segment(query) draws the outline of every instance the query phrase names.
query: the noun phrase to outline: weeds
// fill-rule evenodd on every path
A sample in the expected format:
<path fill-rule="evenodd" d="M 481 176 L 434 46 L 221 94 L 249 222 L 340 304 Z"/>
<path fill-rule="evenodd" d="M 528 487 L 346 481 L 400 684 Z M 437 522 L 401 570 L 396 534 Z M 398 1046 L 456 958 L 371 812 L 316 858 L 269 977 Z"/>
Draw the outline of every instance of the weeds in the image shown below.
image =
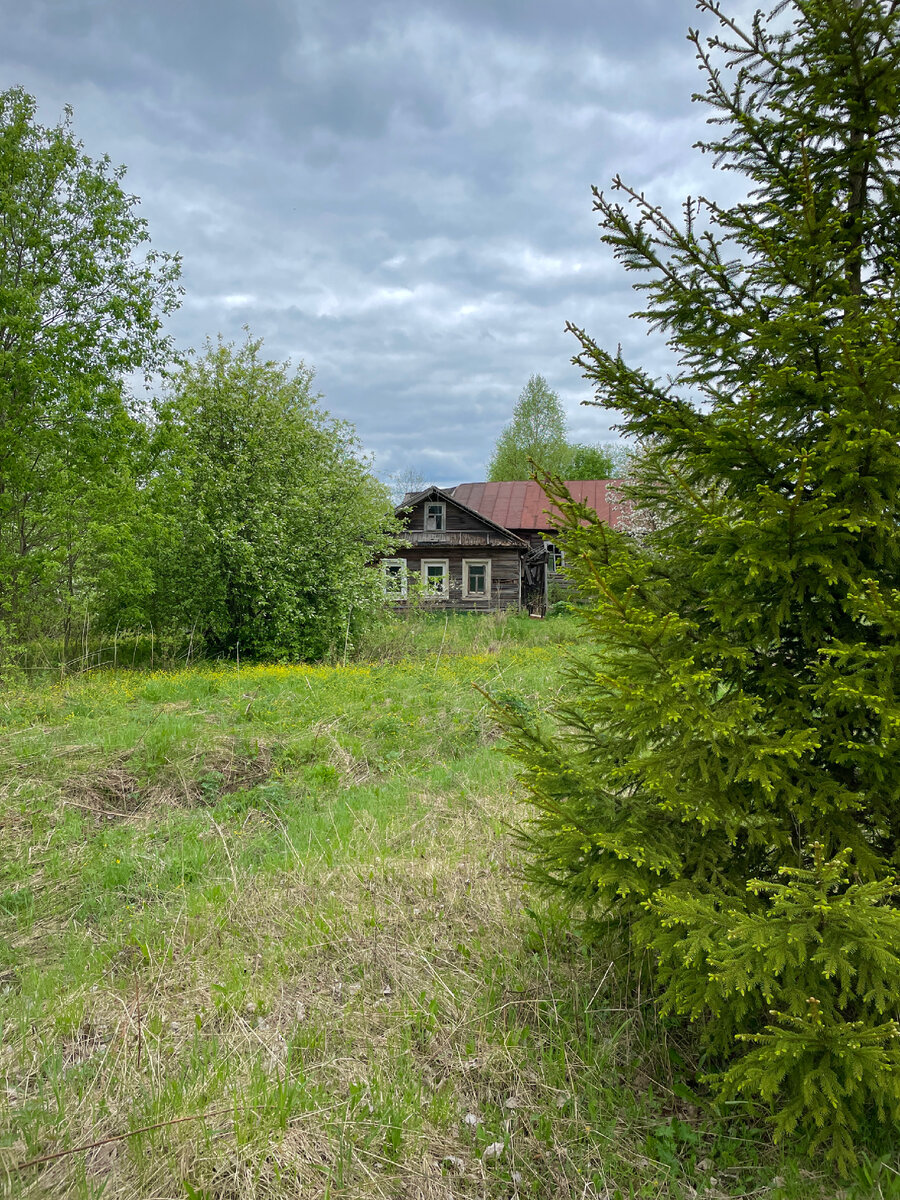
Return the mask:
<path fill-rule="evenodd" d="M 637 964 L 615 925 L 592 945 L 573 938 L 563 916 L 524 893 L 508 828 L 517 811 L 510 764 L 493 746 L 494 726 L 474 683 L 508 687 L 535 703 L 551 689 L 566 621 L 526 622 L 448 622 L 439 662 L 440 622 L 412 635 L 402 657 L 386 633 L 380 660 L 337 667 L 203 665 L 187 671 L 102 673 L 6 697 L 0 716 L 0 825 L 0 1188 L 22 1197 L 180 1197 L 227 1200 L 303 1197 L 633 1197 L 758 1196 L 794 1200 L 834 1194 L 805 1163 L 771 1150 L 746 1117 L 732 1122 L 672 1088 L 669 1055 L 693 1053 L 689 1036 L 659 1024 L 652 1003 L 635 1002 Z M 866 1167 L 886 1187 L 887 1169 Z"/>

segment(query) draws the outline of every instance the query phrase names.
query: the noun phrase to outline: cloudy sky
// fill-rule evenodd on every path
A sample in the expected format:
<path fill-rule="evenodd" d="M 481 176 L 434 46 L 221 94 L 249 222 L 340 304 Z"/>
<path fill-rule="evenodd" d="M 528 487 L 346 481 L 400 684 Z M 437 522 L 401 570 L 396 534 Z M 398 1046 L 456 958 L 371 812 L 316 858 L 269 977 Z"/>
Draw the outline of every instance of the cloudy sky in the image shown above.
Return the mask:
<path fill-rule="evenodd" d="M 481 479 L 494 443 L 529 375 L 541 372 L 563 397 L 574 437 L 590 441 L 609 440 L 610 413 L 580 406 L 591 390 L 570 362 L 576 346 L 563 327 L 569 319 L 606 345 L 622 344 L 629 359 L 664 370 L 666 354 L 628 314 L 635 307 L 628 283 L 599 239 L 590 191 L 618 172 L 673 212 L 687 195 L 722 187 L 691 143 L 703 132 L 703 110 L 689 100 L 700 81 L 685 30 L 699 19 L 692 0 L 151 0 L 0 0 L 0 88 L 19 83 L 37 97 L 42 122 L 54 123 L 68 102 L 87 150 L 125 164 L 155 246 L 183 254 L 184 304 L 171 325 L 180 346 L 199 346 L 208 334 L 239 338 L 244 325 L 263 338 L 269 355 L 312 363 L 328 410 L 354 423 L 380 474 L 413 468 L 438 484 Z"/>

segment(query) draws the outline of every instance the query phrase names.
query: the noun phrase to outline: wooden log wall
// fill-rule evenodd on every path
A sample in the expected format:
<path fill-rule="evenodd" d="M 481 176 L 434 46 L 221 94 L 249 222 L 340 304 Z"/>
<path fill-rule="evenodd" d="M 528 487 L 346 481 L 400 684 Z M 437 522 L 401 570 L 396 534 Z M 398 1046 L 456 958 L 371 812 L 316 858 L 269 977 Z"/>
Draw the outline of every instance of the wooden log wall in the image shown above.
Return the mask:
<path fill-rule="evenodd" d="M 409 585 L 421 578 L 422 560 L 447 560 L 449 572 L 449 597 L 422 598 L 422 603 L 437 610 L 466 611 L 490 611 L 520 606 L 520 553 L 515 550 L 443 548 L 433 550 L 405 552 Z M 491 578 L 490 595 L 482 599 L 463 596 L 463 559 L 486 560 L 491 561 Z"/>

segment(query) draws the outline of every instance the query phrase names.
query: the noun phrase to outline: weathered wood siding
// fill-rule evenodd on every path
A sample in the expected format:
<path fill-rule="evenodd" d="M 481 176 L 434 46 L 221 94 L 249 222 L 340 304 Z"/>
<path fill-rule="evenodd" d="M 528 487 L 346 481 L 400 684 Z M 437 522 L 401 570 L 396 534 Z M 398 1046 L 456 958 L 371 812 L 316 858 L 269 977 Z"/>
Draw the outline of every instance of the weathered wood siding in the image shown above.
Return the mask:
<path fill-rule="evenodd" d="M 445 531 L 461 531 L 482 532 L 491 527 L 479 520 L 473 515 L 447 502 L 445 510 Z M 406 519 L 406 525 L 411 531 L 424 530 L 425 526 L 425 509 L 427 504 L 435 503 L 435 501 L 423 500 L 410 509 L 409 515 Z"/>
<path fill-rule="evenodd" d="M 526 530 L 511 530 L 526 541 L 532 550 L 542 550 L 549 544 L 559 545 L 555 542 L 553 531 L 548 529 L 542 531 Z M 568 576 L 553 569 L 552 564 L 548 563 L 547 570 L 547 576 L 548 584 L 554 584 L 563 589 L 568 589 L 571 585 Z"/>
<path fill-rule="evenodd" d="M 522 598 L 520 579 L 522 557 L 526 547 L 508 531 L 455 504 L 452 499 L 438 492 L 423 497 L 401 514 L 405 526 L 408 545 L 398 550 L 394 556 L 406 559 L 409 591 L 419 602 L 437 610 L 470 611 L 489 611 L 521 606 Z M 422 579 L 422 560 L 447 562 L 449 595 L 420 596 L 416 582 Z M 490 563 L 490 588 L 484 597 L 464 595 L 463 564 L 466 559 Z M 443 529 L 425 530 L 426 506 L 436 503 L 444 504 Z M 396 600 L 400 606 L 410 601 Z"/>
<path fill-rule="evenodd" d="M 422 603 L 439 610 L 466 611 L 488 611 L 520 606 L 520 553 L 516 550 L 489 548 L 471 548 L 443 547 L 439 549 L 407 550 L 402 554 L 406 558 L 409 584 L 421 577 L 422 559 L 448 559 L 449 583 L 449 597 L 436 596 L 422 599 Z M 490 594 L 482 599 L 463 596 L 463 559 L 491 560 L 491 579 Z"/>

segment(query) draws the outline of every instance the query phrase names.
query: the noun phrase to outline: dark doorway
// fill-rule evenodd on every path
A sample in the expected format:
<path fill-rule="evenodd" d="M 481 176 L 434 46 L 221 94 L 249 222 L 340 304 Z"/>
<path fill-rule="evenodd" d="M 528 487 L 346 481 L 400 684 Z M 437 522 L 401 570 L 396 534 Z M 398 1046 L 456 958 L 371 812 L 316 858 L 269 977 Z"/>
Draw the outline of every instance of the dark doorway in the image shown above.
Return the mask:
<path fill-rule="evenodd" d="M 546 614 L 547 604 L 547 575 L 548 553 L 545 548 L 528 550 L 523 561 L 523 574 L 522 603 L 529 613 L 542 616 Z"/>

